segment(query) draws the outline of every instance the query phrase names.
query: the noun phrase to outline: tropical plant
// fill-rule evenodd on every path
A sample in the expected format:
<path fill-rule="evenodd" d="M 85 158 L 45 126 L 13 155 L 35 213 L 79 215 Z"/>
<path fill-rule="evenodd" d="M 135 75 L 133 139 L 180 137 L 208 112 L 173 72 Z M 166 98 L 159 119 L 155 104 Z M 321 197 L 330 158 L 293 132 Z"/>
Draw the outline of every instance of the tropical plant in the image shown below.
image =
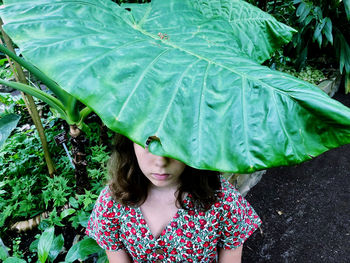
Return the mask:
<path fill-rule="evenodd" d="M 46 107 L 43 122 L 49 142 L 50 150 L 54 155 L 54 160 L 57 165 L 58 174 L 53 178 L 47 177 L 45 173 L 45 165 L 42 159 L 39 139 L 33 126 L 25 125 L 17 127 L 14 134 L 6 141 L 4 147 L 0 151 L 0 234 L 10 249 L 11 260 L 8 255 L 2 259 L 0 250 L 0 259 L 9 262 L 22 258 L 22 262 L 34 262 L 38 256 L 38 243 L 43 234 L 39 232 L 35 240 L 30 247 L 30 252 L 23 253 L 23 244 L 19 243 L 21 240 L 12 239 L 10 229 L 16 230 L 21 232 L 32 229 L 32 233 L 43 231 L 53 226 L 56 233 L 61 233 L 70 229 L 77 233 L 81 233 L 86 224 L 98 194 L 104 186 L 107 179 L 106 164 L 110 152 L 103 146 L 97 146 L 99 139 L 99 126 L 95 123 L 89 123 L 88 149 L 92 152 L 88 152 L 88 164 L 89 179 L 93 188 L 77 195 L 74 190 L 75 179 L 73 169 L 68 164 L 68 159 L 64 152 L 62 147 L 55 144 L 53 139 L 61 130 L 61 126 L 65 124 L 62 120 L 57 119 Z M 83 259 L 87 254 L 83 242 L 75 253 L 71 253 L 72 257 L 77 256 Z M 50 254 L 53 249 L 51 246 L 49 255 L 45 260 L 52 262 Z M 99 258 L 104 258 L 101 251 Z M 14 235 L 21 237 L 21 233 Z M 69 141 L 66 147 L 70 147 Z"/>
<path fill-rule="evenodd" d="M 91 255 L 95 253 L 97 253 L 98 258 L 97 263 L 103 263 L 108 262 L 108 260 L 105 252 L 96 242 L 96 241 L 89 237 L 85 237 L 85 238 L 71 247 L 66 256 L 65 261 L 66 262 L 73 262 L 77 260 L 81 260 L 81 261 L 85 260 Z"/>
<path fill-rule="evenodd" d="M 290 76 L 258 65 L 270 57 L 271 53 L 291 39 L 294 30 L 276 21 L 273 17 L 242 1 L 227 1 L 214 2 L 205 0 L 191 1 L 153 1 L 149 4 L 119 6 L 110 1 L 72 1 L 66 2 L 41 0 L 36 2 L 7 0 L 0 13 L 6 24 L 4 28 L 20 48 L 24 56 L 60 85 L 62 89 L 87 105 L 99 115 L 108 127 L 129 137 L 143 146 L 151 135 L 154 139 L 150 144 L 150 150 L 154 153 L 175 158 L 197 168 L 237 172 L 248 172 L 273 166 L 294 164 L 311 158 L 329 149 L 349 142 L 350 110 L 329 98 L 316 87 Z M 62 25 L 62 21 L 70 22 Z"/>
<path fill-rule="evenodd" d="M 294 0 L 294 4 L 297 4 L 296 14 L 300 28 L 300 32 L 294 38 L 293 43 L 296 48 L 299 55 L 299 64 L 304 64 L 312 46 L 310 42 L 310 35 L 312 35 L 312 41 L 317 43 L 320 49 L 329 46 L 333 46 L 334 54 L 338 59 L 340 72 L 345 74 L 345 91 L 346 93 L 350 92 L 350 44 L 347 39 L 350 39 L 350 34 L 349 30 L 350 24 L 350 0 L 341 1 L 337 0 L 329 1 Z"/>
<path fill-rule="evenodd" d="M 55 236 L 54 231 L 55 233 L 55 229 L 53 226 L 46 228 L 44 232 L 43 233 L 36 236 L 36 240 L 30 245 L 30 251 L 37 253 L 38 258 L 38 262 L 43 263 L 48 261 L 49 262 L 54 262 L 58 255 L 63 249 L 64 243 L 64 238 L 62 234 Z"/>
<path fill-rule="evenodd" d="M 13 73 L 9 68 L 8 60 L 7 58 L 3 58 L 1 59 L 0 60 L 0 78 L 3 79 L 8 79 L 12 78 L 13 74 Z"/>
<path fill-rule="evenodd" d="M 63 249 L 64 242 L 64 238 L 62 234 L 56 236 L 54 235 L 55 227 L 48 227 L 41 235 L 37 235 L 37 239 L 31 244 L 30 249 L 32 252 L 36 252 L 38 255 L 39 262 L 43 263 L 46 262 L 54 262 L 58 255 Z M 77 260 L 83 261 L 93 254 L 97 254 L 98 259 L 97 262 L 102 263 L 108 262 L 106 254 L 104 250 L 91 238 L 85 237 L 84 239 L 78 242 L 71 247 L 67 253 L 65 260 L 66 263 L 74 262 Z"/>
<path fill-rule="evenodd" d="M 49 151 L 45 133 L 41 122 L 40 121 L 40 117 L 36 106 L 34 100 L 33 96 L 21 92 L 22 96 L 31 118 L 38 131 L 44 153 L 44 157 L 46 162 L 49 174 L 52 177 L 55 172 L 55 168 Z M 24 74 L 22 67 L 16 63 L 12 63 L 7 54 L 6 57 L 8 61 L 15 78 L 17 82 L 20 82 L 27 85 L 28 82 Z M 0 18 L 0 31 L 5 43 L 10 50 L 10 51 L 15 52 L 12 42 L 2 28 L 2 21 Z M 4 44 L 1 38 L 0 39 L 0 44 Z"/>
<path fill-rule="evenodd" d="M 88 129 L 84 122 L 85 118 L 92 112 L 87 106 L 80 110 L 79 111 L 80 105 L 75 98 L 70 95 L 60 88 L 54 81 L 50 79 L 34 66 L 28 62 L 19 57 L 13 52 L 0 44 L 0 50 L 10 57 L 12 59 L 35 75 L 38 78 L 57 96 L 57 98 L 46 92 L 34 87 L 22 83 L 10 82 L 6 80 L 0 80 L 0 84 L 6 85 L 32 95 L 46 102 L 55 111 L 57 116 L 65 120 L 70 126 L 71 143 L 73 148 L 72 150 L 74 159 L 77 182 L 77 190 L 79 193 L 83 193 L 84 189 L 88 187 L 87 173 L 86 166 L 87 166 L 85 148 L 86 139 L 82 131 Z"/>
<path fill-rule="evenodd" d="M 73 193 L 74 177 L 72 169 L 67 165 L 68 159 L 65 155 L 63 148 L 55 145 L 53 137 L 61 133 L 59 122 L 56 121 L 56 126 L 49 117 L 44 123 L 49 141 L 49 150 L 55 155 L 54 159 L 57 164 L 57 168 L 60 174 L 53 178 L 47 177 L 43 160 L 43 153 L 41 149 L 40 139 L 33 125 L 27 125 L 15 128 L 15 133 L 6 141 L 0 152 L 0 180 L 1 184 L 0 207 L 0 232 L 3 232 L 3 227 L 7 219 L 11 218 L 12 223 L 24 217 L 33 217 L 43 212 L 49 203 L 51 208 L 55 201 L 62 205 L 61 199 L 68 193 Z M 48 183 L 55 187 L 45 192 L 45 187 Z M 71 182 L 65 186 L 59 182 L 68 180 Z M 60 199 L 53 200 L 58 193 L 61 194 Z"/>
<path fill-rule="evenodd" d="M 345 80 L 345 93 L 350 92 L 350 33 L 349 29 L 350 25 L 350 0 L 333 0 L 329 1 L 311 0 L 291 0 L 283 1 L 279 0 L 269 1 L 262 1 L 250 0 L 251 3 L 264 8 L 267 11 L 275 16 L 278 20 L 287 24 L 299 30 L 293 37 L 293 39 L 286 49 L 286 55 L 292 57 L 294 62 L 300 70 L 306 66 L 308 61 L 315 59 L 320 60 L 320 49 L 327 58 L 327 62 L 339 67 L 340 72 L 343 73 Z"/>
<path fill-rule="evenodd" d="M 45 211 L 51 211 L 56 207 L 58 213 L 61 208 L 76 197 L 78 201 L 73 207 L 79 211 L 73 215 L 74 219 L 72 219 L 74 226 L 78 227 L 79 223 L 91 213 L 92 205 L 97 197 L 96 195 L 102 188 L 108 177 L 106 164 L 110 153 L 105 146 L 98 146 L 99 136 L 98 126 L 94 123 L 89 124 L 89 130 L 88 134 L 95 134 L 88 137 L 88 180 L 91 181 L 91 191 L 86 190 L 80 195 L 76 195 L 74 188 L 75 183 L 74 172 L 69 163 L 68 158 L 62 146 L 56 145 L 53 138 L 61 133 L 61 126 L 65 123 L 58 119 L 49 111 L 43 120 L 44 125 L 49 143 L 49 149 L 53 154 L 57 169 L 59 174 L 52 178 L 47 177 L 45 171 L 45 165 L 42 158 L 43 156 L 38 135 L 33 125 L 25 125 L 15 128 L 14 134 L 8 139 L 0 150 L 0 233 L 2 233 L 17 221 L 35 217 L 41 214 Z M 71 146 L 67 141 L 67 148 Z M 28 229 L 34 226 L 28 225 Z"/>

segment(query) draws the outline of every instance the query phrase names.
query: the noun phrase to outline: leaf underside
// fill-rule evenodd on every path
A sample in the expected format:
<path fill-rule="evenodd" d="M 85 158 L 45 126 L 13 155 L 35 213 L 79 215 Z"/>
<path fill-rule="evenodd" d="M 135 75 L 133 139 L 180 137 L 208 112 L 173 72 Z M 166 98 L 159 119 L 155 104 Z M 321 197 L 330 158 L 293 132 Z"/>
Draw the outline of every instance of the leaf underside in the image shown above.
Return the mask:
<path fill-rule="evenodd" d="M 96 112 L 108 127 L 144 146 L 148 136 L 156 136 L 160 140 L 151 142 L 150 147 L 151 152 L 177 159 L 195 168 L 244 173 L 276 166 L 300 163 L 327 150 L 350 142 L 350 109 L 331 99 L 316 87 L 291 76 L 260 65 L 276 49 L 291 39 L 294 30 L 278 22 L 268 15 L 241 0 L 199 1 L 155 0 L 145 5 L 126 5 L 121 7 L 110 1 L 98 0 L 65 0 L 13 1 L 6 0 L 0 14 L 5 23 L 4 29 L 21 49 L 23 55 L 64 89 Z"/>

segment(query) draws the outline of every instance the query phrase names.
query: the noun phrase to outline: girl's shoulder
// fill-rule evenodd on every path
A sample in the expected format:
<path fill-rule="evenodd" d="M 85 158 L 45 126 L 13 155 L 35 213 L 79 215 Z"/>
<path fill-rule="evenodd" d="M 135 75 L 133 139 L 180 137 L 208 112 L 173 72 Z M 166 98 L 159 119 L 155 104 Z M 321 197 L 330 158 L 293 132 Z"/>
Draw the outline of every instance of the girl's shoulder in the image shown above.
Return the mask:
<path fill-rule="evenodd" d="M 119 241 L 118 232 L 121 226 L 122 221 L 122 217 L 125 213 L 125 209 L 113 199 L 108 186 L 105 186 L 101 191 L 93 209 L 89 219 L 87 225 L 85 233 L 89 236 L 96 240 L 96 241 L 103 249 L 116 251 L 120 249 L 124 248 L 123 244 Z"/>
<path fill-rule="evenodd" d="M 221 176 L 221 188 L 218 194 L 218 199 L 214 206 L 214 210 L 218 212 L 221 226 L 222 236 L 217 246 L 226 249 L 233 249 L 242 245 L 245 241 L 261 224 L 261 220 L 255 211 L 248 202 L 228 180 Z"/>
<path fill-rule="evenodd" d="M 114 210 L 115 212 L 116 208 L 119 212 L 121 212 L 126 209 L 125 208 L 125 207 L 113 199 L 109 186 L 107 184 L 101 191 L 97 200 L 95 204 L 95 206 L 100 212 L 103 211 L 110 211 Z"/>
<path fill-rule="evenodd" d="M 114 201 L 110 192 L 109 186 L 108 185 L 104 187 L 101 191 L 97 200 L 97 203 L 104 204 L 105 204 L 111 201 L 113 202 Z"/>
<path fill-rule="evenodd" d="M 220 175 L 221 187 L 219 191 L 219 197 L 225 197 L 234 195 L 235 196 L 241 196 L 238 190 L 222 175 Z"/>
<path fill-rule="evenodd" d="M 214 205 L 218 208 L 224 213 L 228 212 L 232 212 L 236 213 L 236 211 L 239 215 L 243 214 L 247 214 L 250 216 L 255 217 L 253 218 L 258 219 L 258 217 L 254 210 L 251 206 L 250 204 L 239 192 L 225 177 L 221 175 L 220 177 L 221 183 L 221 188 L 218 192 L 218 199 L 216 204 Z"/>

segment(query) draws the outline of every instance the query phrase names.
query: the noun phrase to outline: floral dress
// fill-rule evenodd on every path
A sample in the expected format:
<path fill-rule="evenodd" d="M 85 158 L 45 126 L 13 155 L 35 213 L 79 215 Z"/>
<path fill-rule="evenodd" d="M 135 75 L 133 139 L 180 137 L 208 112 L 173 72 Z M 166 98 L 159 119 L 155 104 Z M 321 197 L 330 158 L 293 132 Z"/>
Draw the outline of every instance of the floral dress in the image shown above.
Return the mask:
<path fill-rule="evenodd" d="M 221 177 L 221 189 L 218 193 L 218 201 L 205 212 L 194 210 L 190 194 L 185 198 L 184 202 L 186 209 L 179 209 L 176 214 L 162 232 L 158 238 L 153 236 L 143 216 L 139 207 L 132 207 L 124 206 L 114 201 L 110 195 L 108 186 L 102 190 L 93 210 L 85 233 L 93 238 L 104 249 L 112 251 L 123 249 L 131 255 L 134 262 L 216 262 L 217 248 L 234 249 L 242 245 L 245 240 L 261 225 L 261 220 L 250 205 L 231 184 Z"/>

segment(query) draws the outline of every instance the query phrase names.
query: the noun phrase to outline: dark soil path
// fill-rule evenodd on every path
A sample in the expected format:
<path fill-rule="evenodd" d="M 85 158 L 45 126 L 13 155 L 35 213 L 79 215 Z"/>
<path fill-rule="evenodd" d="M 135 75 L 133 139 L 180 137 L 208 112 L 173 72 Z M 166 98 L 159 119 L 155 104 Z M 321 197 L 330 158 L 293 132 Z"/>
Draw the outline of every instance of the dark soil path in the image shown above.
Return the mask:
<path fill-rule="evenodd" d="M 246 242 L 243 254 L 243 263 L 268 262 L 293 262 L 308 263 L 327 262 L 350 263 L 350 144 L 336 149 L 331 150 L 312 160 L 297 166 L 270 169 L 263 177 L 261 181 L 250 191 L 246 197 L 263 220 L 263 224 L 260 231 L 256 231 L 250 239 Z M 350 95 L 336 94 L 334 98 L 350 107 Z"/>

